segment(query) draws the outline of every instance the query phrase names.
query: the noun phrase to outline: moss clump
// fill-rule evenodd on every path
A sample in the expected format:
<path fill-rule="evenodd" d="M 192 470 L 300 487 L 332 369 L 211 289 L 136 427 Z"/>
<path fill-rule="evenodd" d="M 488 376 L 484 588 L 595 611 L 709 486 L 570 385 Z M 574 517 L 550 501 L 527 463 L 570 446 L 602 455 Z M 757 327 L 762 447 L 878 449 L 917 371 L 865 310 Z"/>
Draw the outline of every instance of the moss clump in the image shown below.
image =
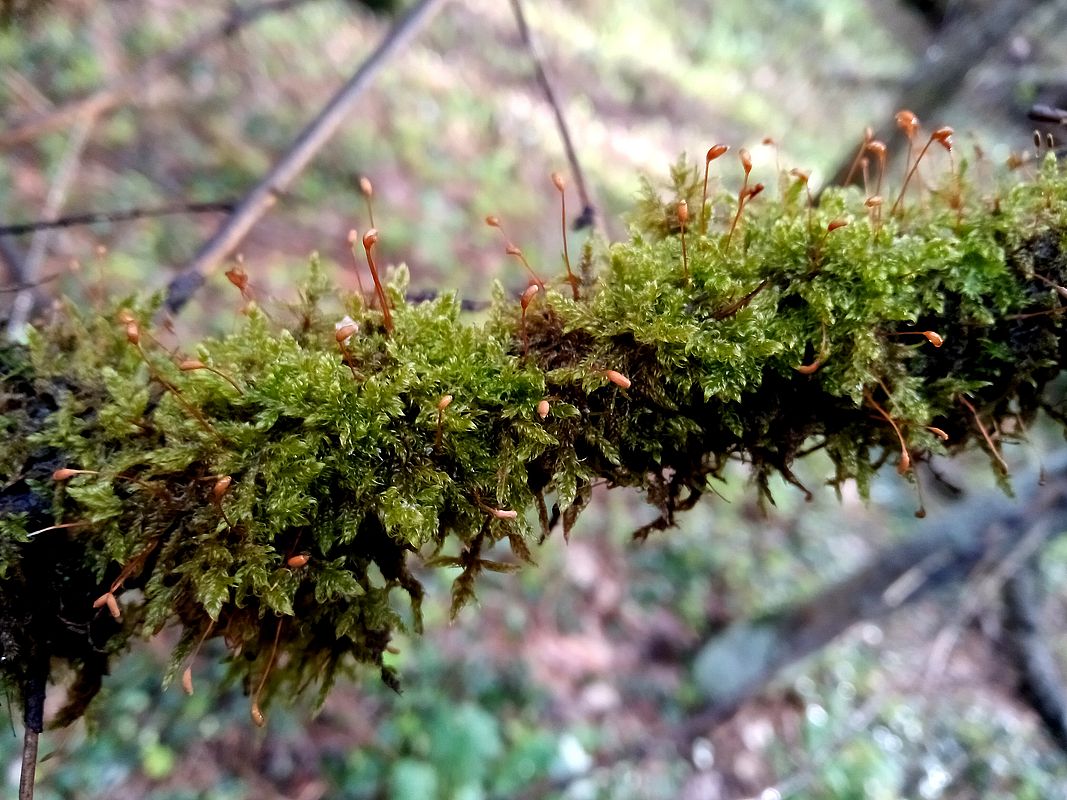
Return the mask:
<path fill-rule="evenodd" d="M 811 209 L 799 183 L 752 203 L 730 237 L 731 198 L 714 198 L 709 230 L 687 229 L 686 278 L 675 201 L 701 206 L 697 174 L 681 164 L 675 170 L 670 204 L 649 188 L 636 210 L 632 239 L 584 256 L 599 267 L 574 301 L 569 292 L 541 291 L 525 312 L 500 290 L 486 322 L 464 321 L 453 296 L 408 304 L 402 269 L 392 282 L 393 330 L 359 297 L 338 298 L 315 263 L 301 301 L 279 322 L 254 308 L 235 334 L 200 344 L 182 363 L 148 335 L 155 304 L 120 303 L 105 313 L 62 308 L 25 348 L 1 352 L 4 491 L 0 495 L 0 665 L 5 681 L 26 694 L 28 665 L 59 657 L 75 666 L 82 687 L 66 717 L 82 712 L 108 662 L 133 632 L 150 634 L 176 622 L 182 629 L 175 670 L 210 636 L 226 641 L 234 673 L 258 702 L 317 683 L 325 693 L 339 668 L 367 662 L 396 684 L 382 656 L 397 628 L 419 626 L 422 589 L 408 565 L 416 553 L 426 568 L 463 568 L 454 583 L 453 613 L 473 596 L 476 575 L 530 560 L 529 541 L 550 529 L 550 503 L 569 529 L 595 481 L 640 488 L 662 517 L 638 533 L 669 526 L 675 512 L 693 504 L 731 458 L 750 462 L 762 491 L 774 471 L 795 482 L 790 466 L 806 449 L 823 448 L 835 464 L 837 483 L 854 478 L 864 490 L 872 474 L 891 457 L 904 475 L 927 454 L 965 448 L 987 427 L 1036 415 L 1044 386 L 1061 371 L 1067 183 L 1050 160 L 1035 180 L 988 201 L 955 179 L 923 204 L 878 221 L 855 191 L 830 191 Z M 346 314 L 357 328 L 338 342 L 337 324 Z M 527 523 L 526 510 L 536 510 L 537 532 Z M 120 603 L 121 623 L 105 612 Z"/>

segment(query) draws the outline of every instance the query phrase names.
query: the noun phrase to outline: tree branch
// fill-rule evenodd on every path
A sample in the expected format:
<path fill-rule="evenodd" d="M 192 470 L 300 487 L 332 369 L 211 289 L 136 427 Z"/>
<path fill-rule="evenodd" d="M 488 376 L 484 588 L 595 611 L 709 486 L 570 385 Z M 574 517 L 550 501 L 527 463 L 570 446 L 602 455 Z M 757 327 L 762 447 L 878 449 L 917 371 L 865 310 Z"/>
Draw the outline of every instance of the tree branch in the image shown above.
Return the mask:
<path fill-rule="evenodd" d="M 52 219 L 0 226 L 0 237 L 7 236 L 21 235 L 42 230 L 135 220 L 139 219 L 184 214 L 223 213 L 233 212 L 237 202 L 228 200 L 184 203 L 147 208 L 137 208 L 106 212 L 92 212 L 69 215 Z"/>
<path fill-rule="evenodd" d="M 902 108 L 908 108 L 924 121 L 942 107 L 964 87 L 967 74 L 1002 43 L 1007 41 L 1023 20 L 1041 4 L 1032 0 L 1011 0 L 1007 2 L 991 3 L 977 16 L 947 25 L 934 41 L 904 84 L 893 106 L 890 117 L 875 129 L 891 151 L 899 150 L 906 140 L 891 116 Z M 844 184 L 853 159 L 850 154 L 837 167 L 827 185 Z"/>
<path fill-rule="evenodd" d="M 148 87 L 156 80 L 173 72 L 200 52 L 219 40 L 233 35 L 242 28 L 269 14 L 285 11 L 307 0 L 269 0 L 258 5 L 245 8 L 236 8 L 223 20 L 212 28 L 203 31 L 177 47 L 152 58 L 131 71 L 124 79 L 47 112 L 10 126 L 6 132 L 0 133 L 0 149 L 6 149 L 32 140 L 44 134 L 65 128 L 79 118 L 96 117 L 125 103 Z"/>
<path fill-rule="evenodd" d="M 329 140 L 361 97 L 375 75 L 394 53 L 408 43 L 443 7 L 448 0 L 421 0 L 399 20 L 346 84 L 341 87 L 315 119 L 304 129 L 288 151 L 241 202 L 232 215 L 194 257 L 191 262 L 169 283 L 165 308 L 172 313 L 177 313 L 188 301 L 204 282 L 206 274 L 236 248 L 251 229 Z"/>
<path fill-rule="evenodd" d="M 43 730 L 44 704 L 46 689 L 47 662 L 34 664 L 34 671 L 29 675 L 24 688 L 25 699 L 24 720 L 25 726 L 18 800 L 33 800 L 35 777 L 38 755 L 39 735 Z"/>
<path fill-rule="evenodd" d="M 1017 499 L 997 498 L 952 509 L 927 532 L 880 552 L 866 567 L 803 602 L 728 627 L 708 643 L 695 660 L 696 674 L 716 674 L 716 681 L 702 683 L 710 703 L 684 727 L 687 737 L 699 735 L 732 716 L 745 701 L 759 693 L 783 668 L 823 648 L 858 622 L 881 618 L 925 596 L 929 591 L 964 581 L 981 564 L 1000 562 L 1019 544 L 1019 530 L 1040 530 L 1043 539 L 1067 527 L 1067 454 L 1063 454 L 1044 487 L 1038 487 L 1036 477 L 1019 478 L 1019 486 L 1032 488 L 1020 490 Z M 742 659 L 746 671 L 727 682 L 716 664 Z"/>
<path fill-rule="evenodd" d="M 523 12 L 522 0 L 510 0 L 521 38 L 534 68 L 536 77 L 552 110 L 583 208 L 573 224 L 574 230 L 580 230 L 595 224 L 595 207 L 591 199 L 580 163 L 560 104 L 545 70 Z"/>
<path fill-rule="evenodd" d="M 1036 712 L 1053 742 L 1063 751 L 1067 753 L 1067 698 L 1062 673 L 1040 624 L 1040 601 L 1037 583 L 1038 559 L 1032 558 L 1007 580 L 1003 588 L 1004 612 L 1005 653 L 1019 672 L 1019 694 Z"/>
<path fill-rule="evenodd" d="M 85 146 L 96 117 L 89 116 L 82 119 L 69 137 L 66 150 L 59 165 L 45 201 L 43 216 L 52 217 L 58 214 L 64 204 L 78 167 Z M 29 286 L 16 295 L 8 322 L 7 333 L 12 339 L 20 336 L 33 310 L 38 293 Z M 30 285 L 36 280 L 40 266 L 44 259 L 51 231 L 38 231 L 33 237 L 23 264 L 22 282 Z"/>
<path fill-rule="evenodd" d="M 18 251 L 15 246 L 2 235 L 0 235 L 0 262 L 2 262 L 7 272 L 10 283 L 20 286 L 26 282 L 24 273 L 23 256 Z"/>

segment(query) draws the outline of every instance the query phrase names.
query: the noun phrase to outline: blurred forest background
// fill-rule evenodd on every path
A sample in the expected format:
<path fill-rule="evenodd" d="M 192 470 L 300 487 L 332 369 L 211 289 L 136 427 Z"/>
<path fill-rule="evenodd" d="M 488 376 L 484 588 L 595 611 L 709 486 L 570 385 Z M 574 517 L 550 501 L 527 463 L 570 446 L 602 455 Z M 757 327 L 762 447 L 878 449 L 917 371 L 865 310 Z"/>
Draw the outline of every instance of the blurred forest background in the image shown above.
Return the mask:
<path fill-rule="evenodd" d="M 431 583 L 426 636 L 395 643 L 405 691 L 398 697 L 368 674 L 338 686 L 315 718 L 303 698 L 273 712 L 265 731 L 249 724 L 245 699 L 209 657 L 199 659 L 194 697 L 160 687 L 171 641 L 147 642 L 109 677 L 89 722 L 44 735 L 37 798 L 281 799 L 697 798 L 1067 798 L 1067 758 L 1017 690 L 1018 678 L 1003 649 L 1002 574 L 984 564 L 894 613 L 860 615 L 835 642 L 749 689 L 741 687 L 773 642 L 747 635 L 927 526 L 978 519 L 959 510 L 996 494 L 982 455 L 938 468 L 960 492 L 932 492 L 930 520 L 916 521 L 914 488 L 893 475 L 875 485 L 871 504 L 821 488 L 809 504 L 791 487 L 775 486 L 776 507 L 760 509 L 742 468 L 674 529 L 635 546 L 629 537 L 652 513 L 626 493 L 601 491 L 567 544 L 556 535 L 535 553 L 540 567 L 483 579 L 479 601 L 448 625 L 448 584 Z M 750 148 L 761 175 L 798 166 L 823 182 L 850 160 L 867 124 L 893 144 L 893 112 L 910 107 L 930 126 L 951 124 L 966 157 L 978 146 L 998 166 L 1033 149 L 1026 111 L 1033 102 L 1067 103 L 1067 3 L 982 0 L 526 0 L 526 16 L 567 120 L 602 226 L 610 236 L 625 236 L 625 214 L 644 174 L 658 182 L 683 150 L 698 158 L 716 141 Z M 0 11 L 0 226 L 81 213 L 241 200 L 413 3 L 330 0 L 96 0 L 6 1 Z M 381 257 L 410 265 L 413 293 L 457 289 L 466 300 L 486 300 L 494 279 L 517 292 L 525 281 L 483 217 L 496 214 L 533 264 L 559 265 L 559 207 L 550 172 L 569 172 L 555 121 L 506 0 L 452 0 L 380 70 L 348 120 L 239 247 L 259 296 L 289 300 L 313 250 L 320 253 L 340 285 L 356 287 L 346 234 L 371 227 L 359 177 L 372 180 Z M 0 235 L 0 255 L 7 272 L 0 310 L 7 318 L 19 283 L 40 280 L 38 302 L 61 292 L 87 303 L 102 295 L 160 290 L 212 234 L 225 215 L 217 210 Z M 1066 665 L 1067 543 L 1056 539 L 1041 552 L 1039 586 L 1046 644 Z M 186 341 L 230 329 L 238 314 L 237 292 L 215 273 L 176 323 Z M 1063 443 L 1035 428 L 1030 444 L 1009 449 L 1020 490 L 1038 453 L 1050 458 Z M 22 128 L 104 88 L 112 100 L 49 126 Z M 20 741 L 14 729 L 0 740 L 6 795 L 15 792 Z M 816 455 L 801 467 L 811 487 L 828 477 Z M 159 58 L 218 28 L 158 72 Z M 572 252 L 589 233 L 572 233 Z"/>

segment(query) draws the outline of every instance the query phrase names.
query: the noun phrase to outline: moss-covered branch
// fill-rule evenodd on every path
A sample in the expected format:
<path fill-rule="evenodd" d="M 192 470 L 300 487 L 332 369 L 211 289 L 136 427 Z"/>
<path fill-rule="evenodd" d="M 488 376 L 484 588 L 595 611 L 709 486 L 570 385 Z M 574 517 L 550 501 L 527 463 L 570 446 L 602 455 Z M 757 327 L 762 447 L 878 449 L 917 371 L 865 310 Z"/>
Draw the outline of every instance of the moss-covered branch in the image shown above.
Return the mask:
<path fill-rule="evenodd" d="M 554 288 L 528 293 L 526 307 L 500 290 L 486 320 L 464 320 L 453 296 L 414 305 L 404 300 L 405 272 L 398 269 L 390 288 L 391 331 L 377 307 L 360 297 L 339 297 L 315 264 L 299 305 L 267 314 L 253 307 L 235 334 L 174 355 L 152 338 L 152 303 L 85 312 L 68 303 L 22 347 L 3 348 L 0 549 L 0 670 L 23 696 L 40 663 L 65 659 L 78 675 L 65 720 L 80 714 L 112 657 L 132 635 L 181 626 L 173 672 L 181 672 L 204 639 L 220 636 L 230 649 L 232 670 L 253 696 L 254 718 L 271 697 L 317 684 L 325 693 L 339 668 L 367 662 L 396 683 L 382 657 L 396 629 L 418 626 L 422 587 L 411 569 L 463 568 L 453 587 L 454 612 L 472 598 L 479 571 L 509 571 L 530 558 L 529 543 L 547 534 L 553 505 L 569 530 L 595 482 L 637 487 L 662 516 L 640 533 L 671 525 L 675 512 L 693 505 L 732 458 L 750 463 L 761 492 L 774 472 L 797 484 L 790 465 L 804 452 L 822 448 L 835 466 L 834 483 L 855 480 L 864 492 L 873 473 L 888 460 L 908 481 L 917 461 L 978 443 L 1002 471 L 997 442 L 1023 430 L 1062 367 L 1067 183 L 1050 160 L 1036 179 L 994 196 L 955 177 L 896 217 L 854 192 L 827 191 L 814 209 L 800 179 L 751 198 L 732 231 L 737 199 L 725 194 L 709 202 L 709 231 L 700 230 L 704 214 L 678 215 L 679 202 L 701 209 L 701 175 L 679 164 L 667 203 L 649 186 L 637 207 L 631 241 L 586 250 L 580 299 Z"/>

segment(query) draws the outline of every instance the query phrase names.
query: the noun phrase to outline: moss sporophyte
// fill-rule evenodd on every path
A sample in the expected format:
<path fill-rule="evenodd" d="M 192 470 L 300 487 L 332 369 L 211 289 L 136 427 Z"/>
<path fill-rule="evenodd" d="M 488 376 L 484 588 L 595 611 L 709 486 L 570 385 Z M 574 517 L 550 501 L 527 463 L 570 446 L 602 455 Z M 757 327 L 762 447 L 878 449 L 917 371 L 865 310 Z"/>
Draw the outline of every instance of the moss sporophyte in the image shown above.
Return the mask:
<path fill-rule="evenodd" d="M 744 184 L 735 194 L 708 185 L 709 165 L 728 151 L 724 144 L 709 148 L 702 169 L 678 162 L 666 195 L 645 181 L 626 242 L 588 244 L 576 273 L 565 262 L 545 281 L 505 235 L 505 252 L 519 258 L 531 281 L 517 299 L 498 286 L 487 320 L 465 320 L 453 294 L 420 303 L 406 301 L 404 268 L 383 279 L 374 254 L 388 241 L 374 229 L 361 238 L 374 296 L 338 294 L 314 259 L 298 305 L 263 313 L 240 264 L 227 273 L 248 312 L 234 332 L 176 354 L 159 344 L 150 322 L 160 302 L 122 300 L 109 310 L 85 310 L 66 302 L 21 345 L 3 344 L 0 539 L 0 646 L 4 681 L 24 698 L 48 666 L 66 661 L 76 676 L 61 723 L 80 715 L 132 635 L 181 629 L 170 672 L 191 692 L 201 645 L 211 637 L 226 643 L 232 672 L 246 686 L 257 723 L 272 700 L 316 685 L 320 703 L 338 673 L 371 664 L 391 686 L 398 679 L 383 657 L 396 630 L 420 628 L 421 584 L 413 570 L 454 569 L 453 614 L 473 598 L 479 572 L 515 570 L 559 517 L 567 534 L 596 483 L 637 488 L 660 513 L 638 536 L 671 526 L 676 512 L 693 506 L 732 459 L 749 463 L 758 491 L 766 493 L 772 473 L 800 486 L 790 467 L 800 454 L 822 449 L 833 465 L 832 483 L 852 481 L 865 493 L 874 472 L 890 460 L 906 482 L 929 455 L 983 447 L 998 473 L 1005 471 L 998 447 L 1046 404 L 1043 391 L 1065 363 L 1067 181 L 1050 155 L 1029 178 L 1002 189 L 971 181 L 966 158 L 947 163 L 951 138 L 943 127 L 930 135 L 894 194 L 878 142 L 866 136 L 856 160 L 877 156 L 877 173 L 866 189 L 828 187 L 815 202 L 805 173 L 795 170 L 751 184 L 752 156 L 740 148 Z M 911 142 L 921 142 L 917 121 L 903 118 Z"/>

